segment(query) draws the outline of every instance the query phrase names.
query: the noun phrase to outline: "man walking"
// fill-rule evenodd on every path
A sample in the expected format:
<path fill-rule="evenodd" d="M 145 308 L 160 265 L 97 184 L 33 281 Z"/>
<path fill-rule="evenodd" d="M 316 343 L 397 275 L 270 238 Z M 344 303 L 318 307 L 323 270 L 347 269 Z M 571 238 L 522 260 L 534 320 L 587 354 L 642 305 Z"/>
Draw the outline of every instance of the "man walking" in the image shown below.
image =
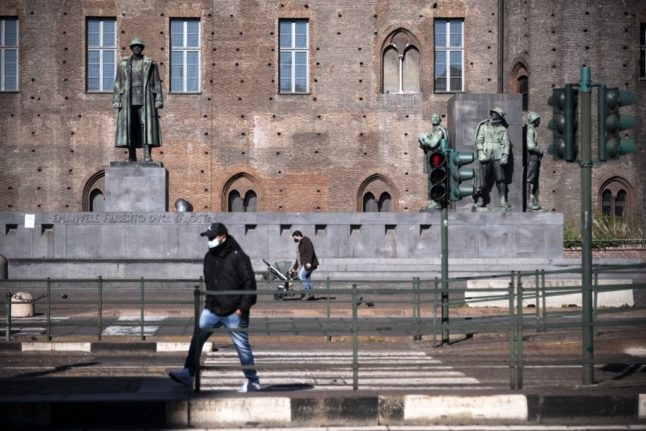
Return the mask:
<path fill-rule="evenodd" d="M 188 386 L 192 386 L 194 381 L 195 365 L 201 354 L 203 345 L 212 333 L 211 329 L 222 327 L 232 330 L 230 336 L 238 354 L 246 380 L 237 392 L 246 392 L 257 391 L 261 389 L 258 376 L 254 366 L 254 359 L 247 332 L 238 330 L 248 328 L 250 309 L 256 302 L 256 285 L 254 273 L 250 260 L 233 237 L 229 235 L 226 226 L 220 223 L 213 223 L 201 236 L 207 236 L 209 249 L 204 258 L 204 276 L 207 292 L 205 303 L 199 322 L 200 333 L 192 339 L 183 369 L 169 372 L 171 379 Z M 240 294 L 218 294 L 217 291 L 240 291 Z"/>
<path fill-rule="evenodd" d="M 298 278 L 302 281 L 304 289 L 306 293 L 304 300 L 313 300 L 315 299 L 311 292 L 312 292 L 312 285 L 310 281 L 310 277 L 312 273 L 319 265 L 312 241 L 308 237 L 304 236 L 301 231 L 295 230 L 292 235 L 294 242 L 298 244 L 298 249 L 296 259 L 292 267 L 289 272 L 294 275 L 298 270 Z"/>

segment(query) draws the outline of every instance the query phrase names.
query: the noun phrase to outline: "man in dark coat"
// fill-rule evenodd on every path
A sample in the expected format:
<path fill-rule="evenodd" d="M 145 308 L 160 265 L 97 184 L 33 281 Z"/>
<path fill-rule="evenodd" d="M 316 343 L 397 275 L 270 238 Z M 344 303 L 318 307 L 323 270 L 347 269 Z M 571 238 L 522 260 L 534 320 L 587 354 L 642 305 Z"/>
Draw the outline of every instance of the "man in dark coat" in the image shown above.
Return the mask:
<path fill-rule="evenodd" d="M 136 148 L 143 148 L 144 156 L 144 161 L 152 162 L 151 147 L 161 147 L 161 135 L 158 114 L 157 110 L 163 107 L 162 87 L 157 64 L 150 58 L 143 55 L 144 43 L 138 38 L 134 38 L 130 45 L 132 55 L 124 58 L 118 63 L 113 94 L 113 108 L 118 110 L 115 140 L 115 146 L 129 148 L 129 161 L 136 161 Z"/>
<path fill-rule="evenodd" d="M 258 376 L 254 366 L 254 358 L 247 332 L 238 330 L 248 328 L 250 309 L 256 302 L 256 281 L 251 261 L 234 238 L 228 234 L 227 227 L 220 223 L 214 223 L 200 235 L 208 238 L 209 250 L 204 257 L 204 276 L 207 292 L 205 303 L 199 322 L 200 331 L 197 337 L 193 337 L 183 369 L 169 372 L 171 379 L 188 386 L 192 386 L 194 381 L 195 364 L 199 359 L 204 344 L 212 333 L 212 329 L 220 327 L 231 329 L 230 336 L 240 360 L 246 380 L 238 392 L 246 392 L 257 391 L 261 389 Z M 240 294 L 223 293 L 218 295 L 217 291 L 240 291 Z"/>
<path fill-rule="evenodd" d="M 301 231 L 295 230 L 292 235 L 293 240 L 298 244 L 298 249 L 296 259 L 292 267 L 289 272 L 294 275 L 298 270 L 298 278 L 302 281 L 304 289 L 306 293 L 305 300 L 314 300 L 315 298 L 312 294 L 312 285 L 310 278 L 313 271 L 317 268 L 319 264 L 312 241 L 308 237 L 304 236 Z"/>

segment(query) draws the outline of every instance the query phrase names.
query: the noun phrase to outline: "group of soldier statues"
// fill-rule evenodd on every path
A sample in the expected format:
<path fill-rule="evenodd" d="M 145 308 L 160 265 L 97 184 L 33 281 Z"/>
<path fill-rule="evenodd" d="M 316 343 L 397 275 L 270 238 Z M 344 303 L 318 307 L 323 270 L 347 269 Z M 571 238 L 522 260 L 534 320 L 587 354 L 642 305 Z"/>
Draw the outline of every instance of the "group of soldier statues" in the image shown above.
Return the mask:
<path fill-rule="evenodd" d="M 131 55 L 120 60 L 117 66 L 113 95 L 113 108 L 118 110 L 115 146 L 128 149 L 128 161 L 136 162 L 136 148 L 143 148 L 143 162 L 152 162 L 151 148 L 161 146 L 161 136 L 158 112 L 163 106 L 162 87 L 157 63 L 149 57 L 143 55 L 144 44 L 141 39 L 135 38 L 130 42 Z M 489 110 L 489 117 L 477 125 L 475 137 L 476 161 L 473 198 L 476 208 L 484 208 L 488 202 L 489 191 L 496 187 L 501 207 L 508 208 L 507 191 L 507 166 L 510 160 L 510 144 L 504 112 L 499 106 Z M 540 116 L 534 112 L 529 112 L 525 132 L 527 159 L 528 208 L 535 210 L 541 209 L 538 198 L 539 188 L 540 165 L 543 154 L 537 142 L 537 128 L 540 123 Z M 425 154 L 424 171 L 430 175 L 430 153 L 439 148 L 449 148 L 449 134 L 447 129 L 441 125 L 441 116 L 435 112 L 431 118 L 432 130 L 419 136 L 419 144 Z M 432 200 L 429 207 L 435 206 Z"/>
<path fill-rule="evenodd" d="M 489 110 L 489 117 L 477 125 L 475 135 L 475 162 L 473 184 L 474 188 L 473 197 L 475 209 L 484 209 L 489 201 L 488 196 L 494 185 L 497 190 L 501 209 L 507 209 L 509 205 L 507 197 L 508 191 L 508 165 L 510 161 L 511 148 L 508 133 L 508 125 L 505 119 L 505 113 L 500 107 L 495 107 Z M 540 116 L 534 112 L 528 112 L 525 134 L 527 157 L 526 177 L 528 202 L 527 208 L 534 210 L 542 209 L 539 202 L 539 184 L 540 166 L 543 153 L 538 144 L 536 128 L 540 125 Z M 447 129 L 441 125 L 441 118 L 439 114 L 435 113 L 431 116 L 432 128 L 429 132 L 420 134 L 418 139 L 420 148 L 424 150 L 424 170 L 430 177 L 431 169 L 429 157 L 432 152 L 439 149 L 444 145 L 443 149 L 449 148 L 449 135 Z M 437 204 L 431 200 L 427 208 L 434 208 Z M 428 184 L 430 200 L 430 191 L 431 185 L 429 176 Z"/>

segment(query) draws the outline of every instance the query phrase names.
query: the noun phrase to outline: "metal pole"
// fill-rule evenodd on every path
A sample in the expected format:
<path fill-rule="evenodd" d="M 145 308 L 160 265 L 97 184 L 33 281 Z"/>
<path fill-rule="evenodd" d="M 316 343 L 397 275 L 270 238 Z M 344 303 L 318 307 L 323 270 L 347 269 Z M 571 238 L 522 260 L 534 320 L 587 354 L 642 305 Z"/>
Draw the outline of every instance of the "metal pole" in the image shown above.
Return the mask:
<path fill-rule="evenodd" d="M 582 332 L 583 343 L 582 352 L 583 367 L 582 374 L 582 384 L 587 385 L 593 384 L 593 327 L 592 304 L 592 208 L 591 195 L 592 171 L 591 142 L 591 73 L 589 67 L 583 66 L 580 72 L 581 114 L 581 223 L 582 249 Z"/>
<path fill-rule="evenodd" d="M 358 373 L 359 369 L 358 358 L 358 333 L 359 329 L 358 324 L 358 298 L 357 285 L 352 283 L 352 361 L 353 383 L 353 390 L 358 390 L 359 382 L 359 377 Z"/>
<path fill-rule="evenodd" d="M 442 291 L 441 295 L 442 307 L 442 345 L 449 345 L 449 303 L 448 280 L 448 204 L 443 204 L 441 210 L 441 285 Z"/>
<path fill-rule="evenodd" d="M 11 312 L 12 305 L 11 300 L 12 302 L 12 293 L 7 291 L 6 296 L 6 321 L 5 340 L 10 342 L 11 338 L 11 316 L 12 310 Z"/>

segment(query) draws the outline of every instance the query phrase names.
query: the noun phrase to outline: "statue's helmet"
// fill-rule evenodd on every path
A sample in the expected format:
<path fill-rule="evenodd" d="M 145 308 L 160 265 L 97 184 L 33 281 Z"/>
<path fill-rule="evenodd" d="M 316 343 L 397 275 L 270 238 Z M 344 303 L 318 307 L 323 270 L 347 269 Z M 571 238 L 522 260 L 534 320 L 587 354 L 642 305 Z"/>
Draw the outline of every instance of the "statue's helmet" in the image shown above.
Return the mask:
<path fill-rule="evenodd" d="M 495 113 L 499 115 L 501 117 L 499 118 L 504 118 L 506 114 L 505 111 L 501 110 L 503 109 L 499 107 L 495 107 L 490 110 L 490 113 Z"/>
<path fill-rule="evenodd" d="M 131 41 L 129 46 L 131 47 L 137 45 L 141 46 L 142 48 L 146 46 L 145 45 L 141 39 L 137 37 Z"/>
<path fill-rule="evenodd" d="M 175 207 L 177 212 L 192 212 L 193 208 L 191 203 L 182 198 L 178 198 L 175 202 Z"/>
<path fill-rule="evenodd" d="M 528 124 L 529 123 L 532 123 L 541 118 L 539 114 L 535 112 L 529 112 L 527 119 Z"/>

